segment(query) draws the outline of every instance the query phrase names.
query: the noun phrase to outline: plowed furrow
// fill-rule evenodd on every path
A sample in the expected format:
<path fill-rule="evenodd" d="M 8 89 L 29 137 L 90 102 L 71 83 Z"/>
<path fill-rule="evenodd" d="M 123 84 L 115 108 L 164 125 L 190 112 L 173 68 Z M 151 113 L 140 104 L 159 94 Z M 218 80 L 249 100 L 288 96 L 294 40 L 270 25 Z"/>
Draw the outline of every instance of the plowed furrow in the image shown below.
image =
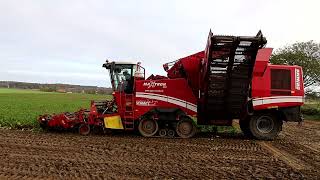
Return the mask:
<path fill-rule="evenodd" d="M 202 179 L 229 179 L 233 178 L 242 179 L 263 179 L 267 178 L 274 179 L 315 179 L 320 176 L 319 170 L 320 166 L 319 144 L 317 132 L 320 128 L 320 124 L 309 123 L 305 122 L 305 126 L 299 127 L 295 125 L 285 124 L 284 131 L 275 141 L 265 142 L 273 148 L 261 145 L 259 141 L 243 139 L 242 135 L 230 137 L 214 138 L 209 134 L 190 139 L 177 139 L 143 138 L 139 136 L 122 134 L 99 136 L 101 135 L 81 136 L 70 133 L 49 133 L 45 132 L 37 133 L 26 131 L 20 131 L 0 129 L 0 179 L 99 179 Z"/>

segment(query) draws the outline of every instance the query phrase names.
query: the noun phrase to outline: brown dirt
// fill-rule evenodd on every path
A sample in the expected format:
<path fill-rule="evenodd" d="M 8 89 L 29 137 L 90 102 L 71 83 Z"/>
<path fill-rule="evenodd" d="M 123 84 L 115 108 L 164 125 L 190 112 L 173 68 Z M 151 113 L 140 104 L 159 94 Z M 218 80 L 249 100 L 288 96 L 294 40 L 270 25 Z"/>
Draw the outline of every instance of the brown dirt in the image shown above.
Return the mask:
<path fill-rule="evenodd" d="M 210 134 L 203 134 L 191 139 L 175 139 L 145 138 L 133 135 L 98 135 L 84 136 L 68 133 L 53 133 L 10 130 L 0 129 L 0 179 L 41 179 L 46 178 L 57 179 L 61 178 L 68 179 L 103 179 L 107 178 L 126 179 L 223 179 L 237 178 L 244 179 L 252 178 L 257 179 L 271 178 L 276 179 L 289 178 L 300 179 L 304 178 L 311 179 L 316 179 L 320 177 L 320 145 L 320 122 L 306 121 L 302 127 L 298 127 L 296 123 L 285 124 L 279 137 L 273 141 L 258 141 L 245 139 L 241 133 L 233 135 L 225 135 L 221 134 L 217 137 Z"/>

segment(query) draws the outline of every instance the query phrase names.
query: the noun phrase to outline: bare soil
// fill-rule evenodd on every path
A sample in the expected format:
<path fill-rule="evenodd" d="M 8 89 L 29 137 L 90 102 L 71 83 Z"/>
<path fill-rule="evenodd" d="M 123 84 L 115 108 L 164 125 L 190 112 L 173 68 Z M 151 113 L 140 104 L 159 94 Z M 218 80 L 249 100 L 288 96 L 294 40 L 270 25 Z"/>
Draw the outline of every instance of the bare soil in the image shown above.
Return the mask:
<path fill-rule="evenodd" d="M 257 179 L 267 178 L 278 179 L 282 178 L 307 179 L 316 179 L 320 177 L 320 122 L 306 121 L 301 128 L 295 123 L 285 124 L 279 137 L 273 141 L 264 141 L 248 140 L 241 134 L 218 134 L 218 136 L 210 134 L 201 134 L 191 139 L 177 139 L 145 138 L 135 135 L 126 134 L 81 136 L 76 134 L 68 133 L 34 132 L 28 131 L 0 129 L 0 179 L 57 179 L 61 178 L 68 179 L 175 179 L 226 179 L 235 178 L 246 179 L 250 178 Z"/>

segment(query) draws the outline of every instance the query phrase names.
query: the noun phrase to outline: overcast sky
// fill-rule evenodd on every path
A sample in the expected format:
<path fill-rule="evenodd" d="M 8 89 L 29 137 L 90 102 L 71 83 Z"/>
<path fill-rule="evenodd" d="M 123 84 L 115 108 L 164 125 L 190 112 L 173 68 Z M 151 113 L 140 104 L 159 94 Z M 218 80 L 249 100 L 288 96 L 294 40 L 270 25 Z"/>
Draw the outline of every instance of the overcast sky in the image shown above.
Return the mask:
<path fill-rule="evenodd" d="M 150 0 L 117 0 L 111 1 L 103 0 L 0 0 L 0 80 L 7 80 L 46 83 L 65 83 L 108 87 L 110 84 L 106 70 L 101 67 L 105 59 L 137 62 L 139 60 L 146 69 L 148 74 L 165 74 L 162 68 L 162 64 L 205 49 L 207 35 L 211 27 L 214 34 L 240 35 L 255 35 L 260 29 L 267 38 L 269 47 L 278 48 L 297 41 L 320 40 L 319 10 L 320 6 L 320 0 L 309 1 L 305 0 L 298 1 L 290 0 L 225 0 L 191 1 L 183 0 L 179 1 L 169 0 L 154 1 Z"/>

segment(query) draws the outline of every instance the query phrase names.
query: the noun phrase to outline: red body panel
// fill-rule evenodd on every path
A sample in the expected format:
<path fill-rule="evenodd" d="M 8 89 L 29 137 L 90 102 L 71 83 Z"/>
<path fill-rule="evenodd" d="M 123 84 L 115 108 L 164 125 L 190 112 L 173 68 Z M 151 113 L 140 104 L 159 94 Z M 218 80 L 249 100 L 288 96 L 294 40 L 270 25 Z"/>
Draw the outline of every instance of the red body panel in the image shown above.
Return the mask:
<path fill-rule="evenodd" d="M 266 69 L 269 62 L 270 57 L 272 53 L 272 48 L 262 48 L 264 49 L 259 49 L 256 58 L 256 60 L 253 72 L 253 76 L 263 76 L 264 73 Z"/>
<path fill-rule="evenodd" d="M 252 80 L 252 90 L 253 106 L 255 110 L 267 109 L 274 107 L 282 107 L 299 106 L 303 105 L 304 99 L 304 88 L 303 83 L 302 68 L 298 66 L 274 65 L 268 64 L 264 73 L 262 76 L 254 76 Z M 283 90 L 283 92 L 287 94 L 282 95 L 278 94 L 272 94 L 273 89 L 271 87 L 271 69 L 279 69 L 290 70 L 291 86 L 290 90 Z M 281 91 L 280 89 L 276 91 Z"/>
<path fill-rule="evenodd" d="M 140 80 L 136 81 L 135 102 L 135 118 L 137 118 L 154 108 L 179 108 L 184 111 L 189 115 L 195 116 L 197 111 L 197 107 L 196 102 L 197 100 L 193 94 L 192 91 L 187 82 L 183 77 L 178 79 L 174 79 L 152 80 Z"/>
<path fill-rule="evenodd" d="M 180 59 L 168 70 L 167 71 L 167 76 L 171 79 L 181 78 L 185 78 L 187 79 L 189 84 L 193 91 L 194 95 L 197 95 L 199 89 L 200 83 L 199 85 L 200 75 L 199 71 L 201 64 L 201 62 L 204 57 L 204 51 L 201 51 L 186 57 Z M 180 72 L 182 68 L 183 66 L 184 72 Z"/>

